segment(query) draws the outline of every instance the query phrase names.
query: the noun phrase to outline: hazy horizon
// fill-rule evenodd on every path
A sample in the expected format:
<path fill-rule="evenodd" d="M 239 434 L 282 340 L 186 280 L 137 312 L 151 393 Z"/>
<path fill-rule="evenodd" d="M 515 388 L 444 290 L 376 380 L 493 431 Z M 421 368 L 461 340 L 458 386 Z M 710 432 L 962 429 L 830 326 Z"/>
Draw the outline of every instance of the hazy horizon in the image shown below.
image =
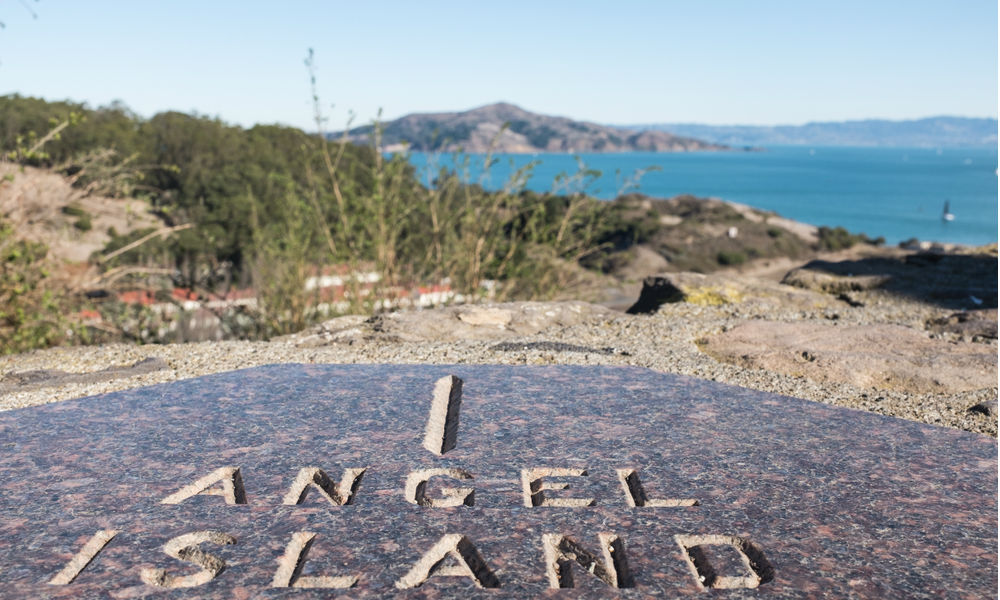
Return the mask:
<path fill-rule="evenodd" d="M 539 113 L 514 102 L 500 101 L 458 110 L 436 110 L 405 114 L 394 118 L 399 118 L 413 114 L 434 114 L 459 113 L 494 104 L 501 103 L 513 104 L 527 111 L 553 117 L 562 117 L 614 127 L 641 127 L 655 125 L 702 125 L 716 127 L 800 127 L 814 124 L 833 123 L 847 123 L 871 121 L 908 122 L 943 118 L 998 121 L 997 116 L 976 116 L 949 114 L 940 114 L 917 117 L 896 119 L 877 117 L 837 120 L 839 121 L 813 120 L 797 123 L 755 123 L 684 121 L 633 122 L 624 123 L 612 122 L 603 123 L 588 119 L 576 119 L 567 115 Z M 18 94 L 23 97 L 33 97 L 40 98 L 48 102 L 65 102 L 85 105 L 93 109 L 110 107 L 115 104 L 119 104 L 142 118 L 148 119 L 157 113 L 139 113 L 126 101 L 120 98 L 116 98 L 107 103 L 95 104 L 80 99 L 70 98 L 31 96 L 24 94 Z M 219 119 L 229 124 L 250 127 L 257 125 L 286 125 L 300 128 L 306 131 L 314 131 L 315 127 L 297 125 L 274 120 L 249 123 L 240 123 L 228 120 L 222 115 L 208 114 L 196 109 L 164 108 L 156 112 L 178 112 Z M 339 131 L 343 128 L 330 123 L 326 131 Z M 352 124 L 352 128 L 369 124 L 355 120 Z M 0 95 L 13 95 L 19 92 L 8 92 Z M 383 122 L 395 119 L 381 118 Z"/>
<path fill-rule="evenodd" d="M 537 113 L 618 125 L 661 123 L 766 126 L 877 119 L 900 121 L 941 116 L 997 118 L 997 4 L 980 0 L 950 7 L 931 1 L 867 3 L 858 0 L 825 6 L 781 1 L 757 4 L 729 1 L 692 5 L 627 1 L 610 8 L 569 2 L 536 3 L 513 0 L 497 7 L 446 1 L 417 6 L 410 3 L 289 2 L 280 7 L 264 2 L 233 2 L 124 5 L 106 0 L 82 3 L 65 0 L 43 0 L 0 7 L 0 93 L 106 105 L 117 98 L 142 117 L 169 110 L 215 116 L 233 124 L 278 123 L 314 130 L 308 74 L 302 62 L 309 48 L 315 48 L 317 85 L 330 130 L 342 129 L 351 110 L 357 125 L 369 123 L 381 107 L 383 121 L 413 113 L 461 111 L 503 100 Z"/>

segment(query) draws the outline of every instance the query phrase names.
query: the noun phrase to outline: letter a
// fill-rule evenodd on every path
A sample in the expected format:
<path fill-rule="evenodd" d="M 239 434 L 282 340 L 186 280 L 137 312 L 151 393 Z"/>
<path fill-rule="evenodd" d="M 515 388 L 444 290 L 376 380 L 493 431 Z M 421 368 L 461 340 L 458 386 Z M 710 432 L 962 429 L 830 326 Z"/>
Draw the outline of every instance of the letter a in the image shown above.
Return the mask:
<path fill-rule="evenodd" d="M 465 536 L 458 534 L 445 534 L 434 546 L 428 550 L 406 575 L 396 582 L 396 587 L 401 590 L 415 588 L 427 581 L 430 576 L 465 576 L 471 578 L 478 588 L 500 588 L 500 583 L 476 548 Z M 452 566 L 444 566 L 444 561 L 450 557 L 457 563 Z"/>
<path fill-rule="evenodd" d="M 177 504 L 195 495 L 221 495 L 225 500 L 226 504 L 246 504 L 246 497 L 239 467 L 221 467 L 163 499 L 161 504 Z M 221 489 L 208 489 L 217 483 L 221 483 Z"/>

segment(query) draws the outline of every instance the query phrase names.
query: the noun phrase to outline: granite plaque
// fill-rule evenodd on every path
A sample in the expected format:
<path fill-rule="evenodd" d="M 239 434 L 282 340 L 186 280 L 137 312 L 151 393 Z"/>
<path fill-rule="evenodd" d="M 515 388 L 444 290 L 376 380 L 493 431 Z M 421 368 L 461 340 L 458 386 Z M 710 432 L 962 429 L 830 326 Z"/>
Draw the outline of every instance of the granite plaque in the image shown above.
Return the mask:
<path fill-rule="evenodd" d="M 584 367 L 277 365 L 0 413 L 0 596 L 13 598 L 144 597 L 224 598 L 275 597 L 531 597 L 551 593 L 567 597 L 980 598 L 997 596 L 997 444 L 992 438 L 642 369 Z"/>

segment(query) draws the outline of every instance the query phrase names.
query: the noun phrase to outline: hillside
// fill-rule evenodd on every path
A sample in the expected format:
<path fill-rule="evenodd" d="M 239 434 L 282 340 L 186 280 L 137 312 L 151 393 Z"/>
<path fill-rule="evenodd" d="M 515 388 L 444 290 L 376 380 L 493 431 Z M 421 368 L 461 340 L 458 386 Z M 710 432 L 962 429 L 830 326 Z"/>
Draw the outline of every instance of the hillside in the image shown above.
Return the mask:
<path fill-rule="evenodd" d="M 18 238 L 45 243 L 48 247 L 48 256 L 60 262 L 87 262 L 94 252 L 102 251 L 112 237 L 108 231 L 121 235 L 163 225 L 152 213 L 149 203 L 141 199 L 108 197 L 100 194 L 89 194 L 72 186 L 68 178 L 48 170 L 0 163 L 0 217 L 14 225 Z"/>
<path fill-rule="evenodd" d="M 405 143 L 413 151 L 462 151 L 474 153 L 493 151 L 511 153 L 559 152 L 617 152 L 638 151 L 671 152 L 726 150 L 726 146 L 653 130 L 642 131 L 616 128 L 592 123 L 532 113 L 511 104 L 497 103 L 462 112 L 413 114 L 383 124 L 382 145 L 387 152 L 401 149 Z M 369 143 L 373 128 L 369 125 L 349 130 L 348 137 L 351 141 L 363 144 Z M 330 136 L 338 139 L 342 133 Z"/>
<path fill-rule="evenodd" d="M 930 147 L 997 146 L 998 123 L 996 119 L 980 118 L 946 117 L 942 116 L 915 120 L 890 121 L 877 119 L 835 122 L 812 122 L 801 126 L 783 125 L 778 126 L 714 125 L 676 123 L 625 125 L 621 130 L 668 131 L 677 135 L 692 136 L 715 143 L 739 146 L 788 145 L 848 146 Z"/>

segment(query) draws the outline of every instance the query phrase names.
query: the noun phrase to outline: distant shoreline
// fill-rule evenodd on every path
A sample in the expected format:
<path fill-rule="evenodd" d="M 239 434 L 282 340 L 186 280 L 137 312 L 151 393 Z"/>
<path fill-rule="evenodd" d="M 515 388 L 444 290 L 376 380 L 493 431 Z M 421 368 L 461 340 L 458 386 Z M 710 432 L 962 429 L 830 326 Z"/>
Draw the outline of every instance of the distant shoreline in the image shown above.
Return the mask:
<path fill-rule="evenodd" d="M 959 149 L 775 146 L 766 152 L 604 153 L 496 153 L 486 181 L 487 188 L 501 188 L 512 170 L 540 160 L 526 188 L 536 192 L 550 192 L 557 175 L 571 176 L 578 171 L 577 157 L 587 168 L 603 172 L 585 191 L 590 195 L 610 201 L 637 171 L 651 167 L 659 169 L 642 175 L 638 186 L 629 189 L 654 197 L 667 198 L 688 193 L 701 197 L 713 197 L 775 213 L 792 220 L 819 226 L 842 226 L 853 232 L 863 232 L 874 238 L 883 235 L 891 246 L 912 238 L 973 247 L 997 242 L 997 201 L 996 172 L 997 152 L 995 148 L 965 148 Z M 453 154 L 410 152 L 409 158 L 426 184 L 426 165 L 435 165 L 431 171 L 452 165 Z M 469 178 L 478 183 L 483 174 L 481 153 L 469 153 Z M 944 201 L 949 199 L 956 219 L 946 223 L 941 218 Z"/>
<path fill-rule="evenodd" d="M 994 118 L 936 116 L 927 118 L 900 120 L 874 119 L 843 121 L 812 122 L 801 125 L 713 125 L 694 123 L 666 123 L 623 125 L 624 129 L 647 131 L 668 131 L 676 135 L 689 136 L 711 142 L 737 146 L 748 145 L 848 146 L 863 147 L 922 147 L 926 148 L 997 147 L 998 120 Z"/>

